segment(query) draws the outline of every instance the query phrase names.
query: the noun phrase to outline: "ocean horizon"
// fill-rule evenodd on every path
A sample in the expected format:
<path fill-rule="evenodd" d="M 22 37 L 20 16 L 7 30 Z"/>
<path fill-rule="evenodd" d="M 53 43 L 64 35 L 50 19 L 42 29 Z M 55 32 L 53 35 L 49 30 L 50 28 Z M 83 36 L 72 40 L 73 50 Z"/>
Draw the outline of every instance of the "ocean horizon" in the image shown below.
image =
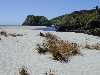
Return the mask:
<path fill-rule="evenodd" d="M 15 28 L 13 29 L 21 27 L 21 25 L 0 25 L 0 29 L 7 28 L 7 29 L 11 28 Z"/>
<path fill-rule="evenodd" d="M 38 30 L 49 31 L 55 31 L 55 28 L 53 27 L 41 26 L 28 26 L 16 25 L 0 25 L 0 29 L 18 29 L 22 28 L 34 30 Z"/>

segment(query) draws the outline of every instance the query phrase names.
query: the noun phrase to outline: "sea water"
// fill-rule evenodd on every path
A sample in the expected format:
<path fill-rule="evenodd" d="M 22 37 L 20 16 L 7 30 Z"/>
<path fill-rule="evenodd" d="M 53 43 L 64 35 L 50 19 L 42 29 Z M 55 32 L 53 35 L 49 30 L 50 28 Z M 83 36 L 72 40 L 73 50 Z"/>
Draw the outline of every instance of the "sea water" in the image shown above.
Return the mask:
<path fill-rule="evenodd" d="M 14 29 L 22 27 L 19 25 L 0 25 L 0 29 Z"/>
<path fill-rule="evenodd" d="M 15 25 L 0 25 L 0 29 L 14 29 L 23 28 L 33 30 L 37 30 L 50 31 L 55 31 L 55 27 L 49 26 L 51 27 L 43 26 L 27 26 Z"/>

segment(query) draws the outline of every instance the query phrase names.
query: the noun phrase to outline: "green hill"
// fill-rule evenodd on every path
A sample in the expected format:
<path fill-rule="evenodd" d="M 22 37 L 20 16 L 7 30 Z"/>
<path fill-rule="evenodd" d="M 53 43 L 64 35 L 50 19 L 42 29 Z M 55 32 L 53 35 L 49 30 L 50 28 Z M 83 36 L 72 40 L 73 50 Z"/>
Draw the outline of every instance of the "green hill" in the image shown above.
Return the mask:
<path fill-rule="evenodd" d="M 96 14 L 98 14 L 100 13 L 100 9 L 98 9 L 98 13 L 97 12 L 97 10 L 96 9 L 93 9 L 89 10 L 85 10 L 75 11 L 70 14 L 66 14 L 61 16 L 59 16 L 50 20 L 52 24 L 57 25 L 71 26 L 76 27 L 74 28 L 79 28 L 83 27 L 81 28 L 86 27 L 86 25 L 90 22 L 94 20 L 98 20 L 99 22 L 100 18 L 98 17 L 97 19 L 97 16 L 100 16 Z"/>
<path fill-rule="evenodd" d="M 75 11 L 69 14 L 64 14 L 66 15 L 59 16 L 50 20 L 51 24 L 56 25 L 61 27 L 57 30 L 60 31 L 68 31 L 81 32 L 94 35 L 100 36 L 100 8 L 96 9 L 86 10 Z"/>
<path fill-rule="evenodd" d="M 47 25 L 49 20 L 45 17 L 44 16 L 40 16 L 28 15 L 26 19 L 25 20 L 22 25 L 25 26 L 43 26 Z"/>
<path fill-rule="evenodd" d="M 40 16 L 28 15 L 23 24 L 22 25 L 37 26 L 42 26 L 46 25 L 44 26 L 52 25 L 59 26 L 57 30 L 58 31 L 68 31 L 81 32 L 94 35 L 100 36 L 100 7 L 99 9 L 97 5 L 96 8 L 96 9 L 85 10 L 75 11 L 69 14 L 67 14 L 60 16 L 57 17 L 49 20 L 45 17 L 44 16 Z"/>

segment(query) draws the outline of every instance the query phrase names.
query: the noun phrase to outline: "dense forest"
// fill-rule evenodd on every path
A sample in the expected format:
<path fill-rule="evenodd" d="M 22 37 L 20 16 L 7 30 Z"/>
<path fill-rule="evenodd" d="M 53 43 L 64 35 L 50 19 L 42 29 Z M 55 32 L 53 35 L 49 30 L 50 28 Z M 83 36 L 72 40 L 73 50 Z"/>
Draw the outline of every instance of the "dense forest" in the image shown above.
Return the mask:
<path fill-rule="evenodd" d="M 67 14 L 60 16 L 57 17 L 49 20 L 45 17 L 43 16 L 37 16 L 31 15 L 27 16 L 26 20 L 24 21 L 23 25 L 28 25 L 32 26 L 37 25 L 44 25 L 48 26 L 51 25 L 55 25 L 56 28 L 57 26 L 57 31 L 68 31 L 81 32 L 89 34 L 91 34 L 95 35 L 100 36 L 100 7 L 99 9 L 97 5 L 95 9 L 87 10 L 85 10 L 75 11 L 69 14 Z"/>
<path fill-rule="evenodd" d="M 40 16 L 28 15 L 26 19 L 25 20 L 22 25 L 27 26 L 42 26 L 50 24 L 48 23 L 49 21 L 46 17 L 42 16 Z"/>

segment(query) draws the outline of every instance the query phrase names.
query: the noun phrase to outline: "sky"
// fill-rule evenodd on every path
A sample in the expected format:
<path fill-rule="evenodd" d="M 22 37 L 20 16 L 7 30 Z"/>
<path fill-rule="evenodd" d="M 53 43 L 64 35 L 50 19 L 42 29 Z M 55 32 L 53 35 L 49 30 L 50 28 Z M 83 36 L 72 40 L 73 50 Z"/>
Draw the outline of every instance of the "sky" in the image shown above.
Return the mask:
<path fill-rule="evenodd" d="M 54 17 L 62 15 L 66 13 L 71 13 L 72 11 L 86 9 L 91 9 L 95 7 L 96 5 L 100 6 L 100 0 L 0 0 L 0 25 L 18 25 L 22 24 L 25 19 L 27 16 L 28 15 L 34 15 L 45 16 L 49 19 L 54 18 Z"/>

